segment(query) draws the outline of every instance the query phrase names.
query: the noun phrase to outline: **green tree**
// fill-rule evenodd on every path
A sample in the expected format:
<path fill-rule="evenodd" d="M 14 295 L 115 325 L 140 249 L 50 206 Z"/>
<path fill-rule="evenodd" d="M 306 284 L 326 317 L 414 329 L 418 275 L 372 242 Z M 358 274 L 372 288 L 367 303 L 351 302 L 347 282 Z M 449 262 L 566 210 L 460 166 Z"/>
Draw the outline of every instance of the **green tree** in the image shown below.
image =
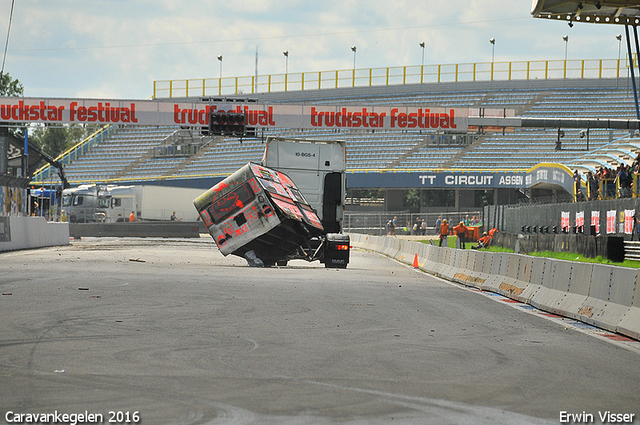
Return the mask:
<path fill-rule="evenodd" d="M 54 158 L 73 146 L 95 131 L 98 127 L 94 126 L 86 126 L 75 124 L 73 125 L 42 125 L 32 126 L 29 133 L 30 141 L 36 144 L 45 152 Z"/>
<path fill-rule="evenodd" d="M 9 73 L 5 73 L 1 76 L 0 83 L 0 95 L 3 96 L 15 97 L 16 96 L 23 96 L 24 91 L 24 87 L 18 80 L 11 77 Z"/>

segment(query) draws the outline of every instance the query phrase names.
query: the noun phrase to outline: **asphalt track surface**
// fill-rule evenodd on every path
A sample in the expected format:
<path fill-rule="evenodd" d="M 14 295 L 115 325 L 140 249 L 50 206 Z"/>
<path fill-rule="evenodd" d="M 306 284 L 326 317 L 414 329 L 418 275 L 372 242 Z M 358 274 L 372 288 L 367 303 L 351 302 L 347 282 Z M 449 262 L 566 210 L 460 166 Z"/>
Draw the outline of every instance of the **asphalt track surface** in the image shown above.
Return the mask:
<path fill-rule="evenodd" d="M 619 343 L 508 303 L 497 297 L 446 282 L 374 253 L 354 250 L 349 268 L 341 270 L 324 269 L 320 263 L 292 262 L 286 268 L 250 269 L 241 258 L 221 256 L 209 238 L 194 240 L 87 238 L 67 246 L 0 254 L 0 423 L 16 423 L 10 413 L 100 413 L 107 424 L 110 411 L 139 416 L 141 424 L 559 424 L 561 412 L 591 414 L 599 424 L 598 413 L 607 412 L 640 416 L 640 350 L 635 342 Z"/>

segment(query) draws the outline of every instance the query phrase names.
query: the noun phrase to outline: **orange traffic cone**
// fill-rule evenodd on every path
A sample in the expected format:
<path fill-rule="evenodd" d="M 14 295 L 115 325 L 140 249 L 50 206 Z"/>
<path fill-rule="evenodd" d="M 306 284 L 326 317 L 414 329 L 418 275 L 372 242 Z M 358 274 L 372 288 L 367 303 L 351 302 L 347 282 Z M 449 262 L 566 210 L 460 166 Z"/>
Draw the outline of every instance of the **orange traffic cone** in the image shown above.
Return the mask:
<path fill-rule="evenodd" d="M 413 268 L 417 269 L 418 268 L 419 268 L 418 258 L 417 253 L 416 253 L 414 257 L 413 264 Z"/>

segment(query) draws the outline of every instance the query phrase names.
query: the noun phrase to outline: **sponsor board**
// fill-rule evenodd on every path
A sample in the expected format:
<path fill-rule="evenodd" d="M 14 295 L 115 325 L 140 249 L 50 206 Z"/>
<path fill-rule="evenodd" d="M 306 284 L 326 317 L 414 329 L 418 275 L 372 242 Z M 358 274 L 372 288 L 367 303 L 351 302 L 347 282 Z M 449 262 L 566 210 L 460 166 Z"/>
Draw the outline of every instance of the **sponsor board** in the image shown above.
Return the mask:
<path fill-rule="evenodd" d="M 468 108 L 457 108 L 390 106 L 353 106 L 263 105 L 252 103 L 196 103 L 163 101 L 41 98 L 0 97 L 0 117 L 3 122 L 23 123 L 40 122 L 49 123 L 72 124 L 180 125 L 197 127 L 208 126 L 210 113 L 246 113 L 246 126 L 257 128 L 343 129 L 382 130 L 431 130 L 464 133 L 468 130 L 469 112 Z"/>

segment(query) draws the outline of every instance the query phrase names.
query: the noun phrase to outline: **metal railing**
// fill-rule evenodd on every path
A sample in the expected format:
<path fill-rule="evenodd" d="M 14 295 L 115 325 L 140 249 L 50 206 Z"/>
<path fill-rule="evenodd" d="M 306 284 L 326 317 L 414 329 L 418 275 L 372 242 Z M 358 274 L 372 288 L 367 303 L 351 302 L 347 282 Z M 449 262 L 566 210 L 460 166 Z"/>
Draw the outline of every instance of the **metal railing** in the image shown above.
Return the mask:
<path fill-rule="evenodd" d="M 271 74 L 254 76 L 211 78 L 165 80 L 154 80 L 153 98 L 228 95 L 312 90 L 334 88 L 429 83 L 475 81 L 586 78 L 619 78 L 627 76 L 628 67 L 626 59 L 585 59 L 581 60 L 547 60 L 467 63 L 457 64 L 423 65 L 360 69 Z"/>
<path fill-rule="evenodd" d="M 57 157 L 55 159 L 63 165 L 67 165 L 77 158 L 102 141 L 110 136 L 118 127 L 114 125 L 106 125 L 65 151 Z M 32 183 L 41 183 L 51 178 L 58 179 L 57 171 L 52 172 L 50 164 L 46 164 L 35 171 L 32 179 Z"/>

